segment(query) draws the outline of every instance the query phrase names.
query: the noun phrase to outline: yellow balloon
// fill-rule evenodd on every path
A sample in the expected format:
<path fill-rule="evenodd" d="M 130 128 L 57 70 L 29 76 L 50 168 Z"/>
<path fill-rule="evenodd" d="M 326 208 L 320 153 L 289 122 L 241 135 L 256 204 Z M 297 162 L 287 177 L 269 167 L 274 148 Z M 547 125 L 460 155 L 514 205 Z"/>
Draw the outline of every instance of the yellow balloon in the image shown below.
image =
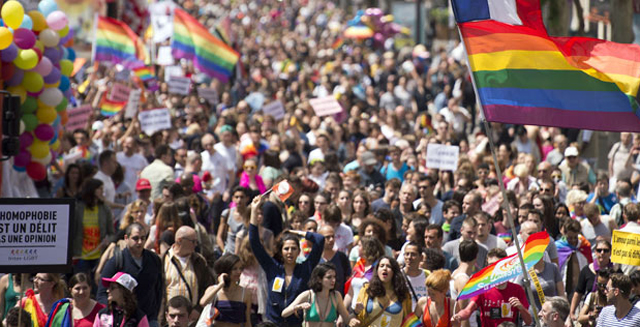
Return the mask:
<path fill-rule="evenodd" d="M 21 99 L 21 105 L 25 101 L 27 96 L 27 92 L 25 88 L 22 85 L 19 85 L 15 86 L 7 87 L 6 91 L 7 91 L 13 95 L 19 95 Z"/>
<path fill-rule="evenodd" d="M 44 85 L 43 77 L 38 73 L 36 72 L 25 72 L 24 75 L 23 79 L 22 84 L 28 92 L 35 93 L 41 91 Z"/>
<path fill-rule="evenodd" d="M 31 155 L 35 158 L 37 158 L 41 159 L 46 157 L 50 153 L 49 149 L 48 142 L 44 142 L 37 139 L 34 139 L 34 140 L 30 148 Z"/>
<path fill-rule="evenodd" d="M 60 60 L 59 65 L 60 63 L 60 68 L 62 75 L 69 77 L 73 70 L 73 63 L 69 60 L 65 60 L 67 59 L 63 60 Z"/>
<path fill-rule="evenodd" d="M 66 36 L 67 34 L 68 36 L 69 31 L 69 27 L 67 24 L 63 29 L 59 30 L 58 33 L 59 34 L 61 38 Z"/>
<path fill-rule="evenodd" d="M 50 145 L 51 149 L 54 149 L 52 150 L 56 151 L 58 150 L 60 146 L 60 142 L 58 138 L 54 143 Z"/>
<path fill-rule="evenodd" d="M 40 122 L 44 123 L 49 124 L 53 123 L 57 116 L 57 113 L 54 108 L 50 107 L 47 107 L 43 108 L 39 108 L 36 113 L 36 116 Z"/>
<path fill-rule="evenodd" d="M 4 50 L 10 46 L 13 40 L 13 35 L 9 29 L 5 27 L 0 27 L 0 50 Z"/>
<path fill-rule="evenodd" d="M 51 84 L 45 84 L 45 87 L 50 88 L 57 88 L 59 86 L 60 82 L 58 80 L 58 82 Z"/>
<path fill-rule="evenodd" d="M 48 27 L 47 26 L 46 20 L 44 16 L 41 12 L 34 10 L 33 11 L 29 11 L 28 14 L 31 18 L 33 23 L 33 27 L 32 30 L 38 32 L 43 30 Z"/>
<path fill-rule="evenodd" d="M 24 50 L 19 50 L 18 56 L 13 61 L 16 66 L 21 69 L 25 70 L 29 70 L 33 68 L 37 65 L 38 61 L 38 55 L 34 50 L 30 49 Z"/>
<path fill-rule="evenodd" d="M 7 2 L 2 6 L 1 13 L 2 18 L 6 26 L 13 28 L 14 30 L 20 27 L 24 17 L 24 9 L 21 4 L 17 1 L 12 0 Z"/>
<path fill-rule="evenodd" d="M 35 47 L 36 47 L 42 52 L 40 53 L 44 52 L 44 48 L 45 48 L 44 44 L 39 40 L 36 40 L 34 48 Z"/>

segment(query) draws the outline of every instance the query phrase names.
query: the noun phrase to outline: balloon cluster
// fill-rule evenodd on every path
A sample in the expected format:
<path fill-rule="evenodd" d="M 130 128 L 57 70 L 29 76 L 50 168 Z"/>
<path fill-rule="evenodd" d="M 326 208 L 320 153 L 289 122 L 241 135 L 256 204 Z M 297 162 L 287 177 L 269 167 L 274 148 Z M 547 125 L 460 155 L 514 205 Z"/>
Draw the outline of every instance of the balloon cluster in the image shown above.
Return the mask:
<path fill-rule="evenodd" d="M 386 40 L 393 37 L 399 33 L 407 33 L 406 28 L 394 22 L 394 18 L 392 14 L 387 15 L 379 8 L 369 8 L 365 10 L 358 10 L 354 18 L 348 22 L 348 26 L 366 25 L 374 31 L 373 37 L 374 45 L 377 46 L 382 46 Z"/>
<path fill-rule="evenodd" d="M 74 36 L 69 27 L 68 20 L 65 14 L 59 10 L 54 0 L 44 0 L 38 4 L 38 9 L 25 13 L 23 6 L 18 1 L 12 0 L 3 4 L 1 10 L 2 23 L 0 25 L 0 58 L 2 62 L 1 77 L 8 92 L 20 96 L 21 103 L 20 112 L 22 117 L 20 123 L 20 153 L 14 157 L 14 168 L 18 171 L 26 171 L 29 177 L 36 181 L 43 180 L 46 176 L 46 168 L 57 156 L 60 145 L 59 137 L 62 133 L 62 126 L 66 124 L 68 117 L 66 109 L 71 93 L 69 77 L 73 70 L 73 65 L 76 55 L 73 49 L 64 46 Z"/>

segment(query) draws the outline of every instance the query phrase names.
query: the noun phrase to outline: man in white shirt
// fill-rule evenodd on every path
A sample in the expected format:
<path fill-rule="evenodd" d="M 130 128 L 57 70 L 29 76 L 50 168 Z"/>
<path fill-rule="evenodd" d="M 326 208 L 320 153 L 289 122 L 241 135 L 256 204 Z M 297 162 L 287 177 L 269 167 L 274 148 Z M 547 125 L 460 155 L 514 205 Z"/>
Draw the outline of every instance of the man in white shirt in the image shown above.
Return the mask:
<path fill-rule="evenodd" d="M 229 162 L 233 164 L 234 173 L 237 170 L 238 150 L 234 142 L 233 129 L 230 125 L 225 125 L 220 128 L 220 141 L 214 145 L 214 150 L 226 158 Z"/>
<path fill-rule="evenodd" d="M 480 212 L 473 215 L 477 222 L 477 231 L 475 239 L 478 243 L 482 244 L 488 249 L 498 248 L 502 249 L 506 249 L 507 247 L 506 243 L 500 238 L 494 235 L 490 234 L 491 227 L 487 214 L 483 212 Z"/>
<path fill-rule="evenodd" d="M 202 171 L 208 171 L 211 175 L 213 181 L 211 188 L 207 190 L 207 196 L 211 202 L 219 201 L 221 197 L 223 201 L 227 201 L 229 197 L 228 185 L 235 185 L 235 164 L 214 149 L 214 138 L 212 134 L 205 134 L 201 141 L 204 149 L 201 153 L 202 159 Z"/>
<path fill-rule="evenodd" d="M 162 195 L 162 186 L 174 180 L 174 172 L 172 166 L 169 165 L 172 164 L 173 157 L 171 148 L 165 144 L 160 144 L 155 150 L 155 160 L 148 166 L 144 168 L 140 175 L 140 178 L 145 178 L 150 182 L 152 190 L 151 191 L 151 198 L 152 200 Z"/>
<path fill-rule="evenodd" d="M 124 169 L 125 177 L 124 182 L 128 185 L 130 189 L 134 189 L 140 173 L 149 163 L 142 155 L 137 152 L 138 148 L 134 137 L 130 136 L 125 138 L 122 144 L 123 151 L 116 153 L 116 159 Z"/>
<path fill-rule="evenodd" d="M 104 193 L 103 192 L 104 199 L 108 206 L 112 208 L 124 208 L 124 205 L 117 204 L 114 202 L 116 193 L 115 185 L 111 177 L 115 171 L 117 166 L 116 156 L 114 152 L 110 150 L 105 150 L 100 154 L 98 159 L 99 165 L 99 170 L 94 176 L 94 178 L 102 181 L 103 185 Z"/>

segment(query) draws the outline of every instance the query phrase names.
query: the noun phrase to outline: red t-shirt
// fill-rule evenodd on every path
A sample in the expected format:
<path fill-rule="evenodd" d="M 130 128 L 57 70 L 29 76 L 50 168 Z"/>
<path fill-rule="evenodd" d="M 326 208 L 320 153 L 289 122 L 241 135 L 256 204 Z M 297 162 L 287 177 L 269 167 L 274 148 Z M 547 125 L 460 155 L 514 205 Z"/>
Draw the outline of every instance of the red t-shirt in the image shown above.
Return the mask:
<path fill-rule="evenodd" d="M 74 319 L 74 323 L 73 326 L 76 327 L 93 327 L 94 321 L 96 316 L 101 309 L 105 307 L 106 306 L 102 304 L 97 302 L 96 303 L 94 307 L 90 313 L 86 317 L 79 319 Z"/>
<path fill-rule="evenodd" d="M 524 307 L 528 310 L 529 306 L 524 289 L 519 285 L 507 281 L 507 285 L 504 290 L 500 290 L 496 287 L 492 288 L 488 291 L 471 299 L 477 304 L 481 317 L 481 322 L 483 327 L 496 327 L 503 322 L 508 321 L 516 323 L 519 313 L 518 309 L 512 307 L 509 302 L 509 298 L 514 297 L 518 298 Z"/>

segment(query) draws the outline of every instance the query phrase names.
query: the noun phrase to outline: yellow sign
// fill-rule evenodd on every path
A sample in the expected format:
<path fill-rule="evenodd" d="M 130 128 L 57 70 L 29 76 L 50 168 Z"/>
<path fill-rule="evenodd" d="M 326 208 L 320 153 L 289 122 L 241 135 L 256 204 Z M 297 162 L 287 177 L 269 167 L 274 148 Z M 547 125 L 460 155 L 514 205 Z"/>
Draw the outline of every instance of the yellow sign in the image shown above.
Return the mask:
<path fill-rule="evenodd" d="M 615 263 L 638 266 L 640 266 L 640 234 L 625 232 L 617 230 L 614 230 L 612 240 L 612 250 L 611 261 Z"/>

